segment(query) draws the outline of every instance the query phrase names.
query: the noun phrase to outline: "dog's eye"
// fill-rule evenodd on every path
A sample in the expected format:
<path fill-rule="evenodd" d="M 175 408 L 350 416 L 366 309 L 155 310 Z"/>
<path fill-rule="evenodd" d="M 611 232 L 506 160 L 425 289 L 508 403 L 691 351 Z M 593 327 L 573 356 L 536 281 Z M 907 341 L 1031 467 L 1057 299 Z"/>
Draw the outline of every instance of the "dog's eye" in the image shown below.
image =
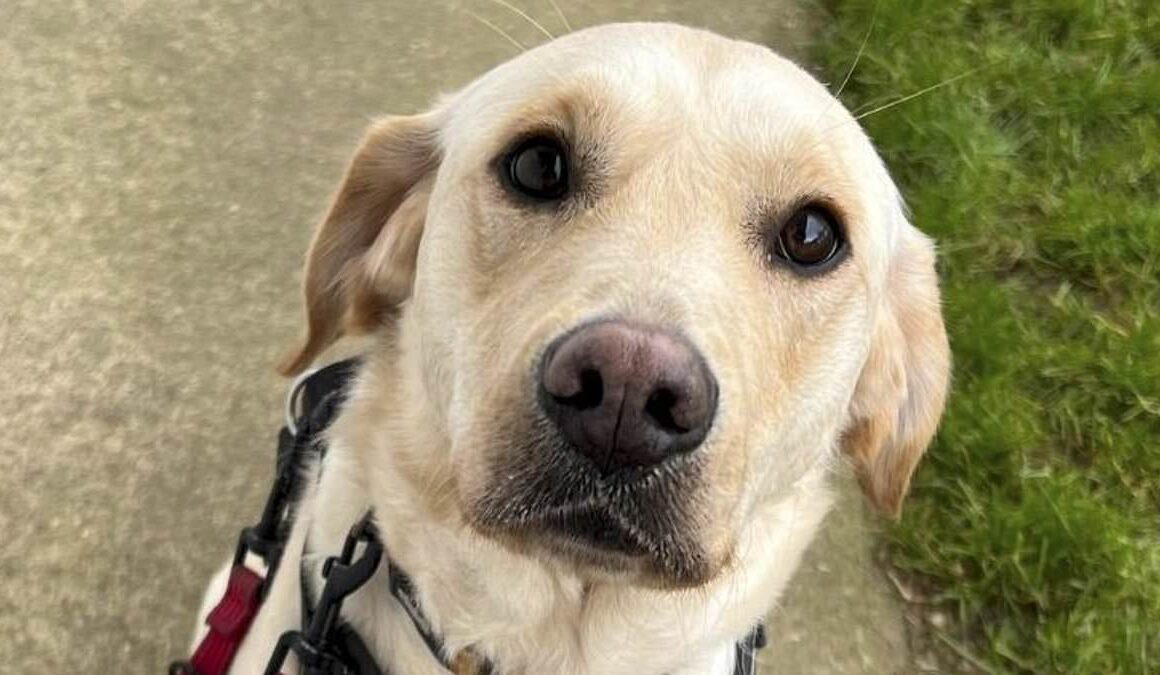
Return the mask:
<path fill-rule="evenodd" d="M 816 267 L 833 260 L 842 248 L 844 243 L 840 229 L 832 216 L 825 210 L 815 206 L 809 206 L 796 211 L 780 230 L 770 254 L 801 267 Z"/>
<path fill-rule="evenodd" d="M 558 200 L 567 193 L 569 186 L 569 169 L 566 153 L 560 142 L 554 139 L 545 137 L 536 137 L 525 141 L 509 154 L 504 163 L 504 169 L 510 185 L 524 195 L 539 200 Z"/>

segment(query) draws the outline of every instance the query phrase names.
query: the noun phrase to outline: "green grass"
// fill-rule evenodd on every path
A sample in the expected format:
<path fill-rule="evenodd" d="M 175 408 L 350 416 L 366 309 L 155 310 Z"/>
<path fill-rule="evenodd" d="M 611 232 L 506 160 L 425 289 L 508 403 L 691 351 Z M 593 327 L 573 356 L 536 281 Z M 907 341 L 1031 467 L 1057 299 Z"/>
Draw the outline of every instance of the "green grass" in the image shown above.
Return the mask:
<path fill-rule="evenodd" d="M 939 240 L 947 324 L 955 358 L 955 384 L 943 426 L 917 475 L 903 518 L 889 533 L 892 563 L 930 584 L 956 620 L 942 634 L 997 672 L 1120 673 L 1160 672 L 1160 4 L 1153 0 L 829 0 L 830 26 L 816 56 L 829 80 L 842 81 L 874 17 L 868 44 L 842 97 L 851 110 L 867 109 L 968 72 L 965 78 L 863 120 L 907 197 L 916 224 Z"/>

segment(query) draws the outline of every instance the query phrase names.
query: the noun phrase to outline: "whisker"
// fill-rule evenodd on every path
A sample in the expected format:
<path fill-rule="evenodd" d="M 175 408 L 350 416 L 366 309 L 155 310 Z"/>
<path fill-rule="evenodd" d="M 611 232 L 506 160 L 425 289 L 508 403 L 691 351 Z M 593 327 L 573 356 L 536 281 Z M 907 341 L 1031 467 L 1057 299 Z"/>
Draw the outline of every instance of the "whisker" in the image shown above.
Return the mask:
<path fill-rule="evenodd" d="M 867 111 L 876 106 L 882 105 L 885 102 L 889 102 L 894 100 L 893 96 L 889 95 L 880 95 L 868 99 L 855 108 L 849 109 L 850 114 L 855 117 L 863 112 Z"/>
<path fill-rule="evenodd" d="M 973 74 L 984 68 L 978 67 L 903 97 L 875 107 L 861 113 L 851 112 L 849 118 L 824 128 L 819 132 L 817 140 L 805 150 L 812 150 L 824 144 L 829 133 L 850 124 L 856 124 L 861 119 L 896 106 L 950 84 Z M 824 114 L 817 119 L 821 120 L 825 118 Z"/>
<path fill-rule="evenodd" d="M 572 32 L 573 28 L 556 0 L 549 0 L 549 2 L 564 25 L 568 33 Z"/>
<path fill-rule="evenodd" d="M 550 39 L 555 39 L 555 36 L 550 32 L 541 24 L 522 10 L 515 6 L 505 0 L 493 0 L 491 1 L 509 10 L 525 20 L 539 30 Z"/>
<path fill-rule="evenodd" d="M 522 52 L 526 52 L 528 48 L 502 29 L 483 17 L 469 10 L 464 10 L 475 20 L 488 27 L 514 45 Z"/>
<path fill-rule="evenodd" d="M 877 14 L 882 0 L 878 0 L 875 4 L 867 30 L 856 54 L 855 58 L 835 94 L 833 98 L 839 98 L 855 71 L 864 53 L 875 26 Z"/>
<path fill-rule="evenodd" d="M 835 93 L 831 97 L 830 101 L 826 106 L 822 114 L 817 118 L 819 122 L 827 118 L 829 114 L 835 105 L 841 105 L 840 96 L 851 79 L 864 54 L 875 25 L 878 12 L 881 0 L 877 0 L 875 5 L 865 34 L 854 59 Z"/>
<path fill-rule="evenodd" d="M 889 103 L 878 106 L 858 115 L 854 119 L 857 121 L 891 108 L 948 85 L 976 72 L 980 69 L 976 68 L 922 89 L 911 94 L 895 100 Z"/>

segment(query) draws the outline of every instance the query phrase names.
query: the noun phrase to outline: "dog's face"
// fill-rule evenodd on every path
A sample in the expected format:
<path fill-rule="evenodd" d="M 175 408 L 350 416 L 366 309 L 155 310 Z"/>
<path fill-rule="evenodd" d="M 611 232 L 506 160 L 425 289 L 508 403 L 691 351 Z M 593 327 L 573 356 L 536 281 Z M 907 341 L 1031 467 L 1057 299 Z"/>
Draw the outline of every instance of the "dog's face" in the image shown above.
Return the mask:
<path fill-rule="evenodd" d="M 948 383 L 948 349 L 939 310 L 932 245 L 905 220 L 896 191 L 869 142 L 843 107 L 802 70 L 762 48 L 675 26 L 638 24 L 591 28 L 534 49 L 492 71 L 426 115 L 382 120 L 371 129 L 314 241 L 307 268 L 308 338 L 286 370 L 297 370 L 342 331 L 362 331 L 397 322 L 400 335 L 392 347 L 421 384 L 434 426 L 448 439 L 449 449 L 429 458 L 450 465 L 458 508 L 468 524 L 518 550 L 562 560 L 589 578 L 615 577 L 653 586 L 693 586 L 712 578 L 727 562 L 756 502 L 778 499 L 840 448 L 849 455 L 873 504 L 896 513 L 915 464 L 934 431 Z"/>

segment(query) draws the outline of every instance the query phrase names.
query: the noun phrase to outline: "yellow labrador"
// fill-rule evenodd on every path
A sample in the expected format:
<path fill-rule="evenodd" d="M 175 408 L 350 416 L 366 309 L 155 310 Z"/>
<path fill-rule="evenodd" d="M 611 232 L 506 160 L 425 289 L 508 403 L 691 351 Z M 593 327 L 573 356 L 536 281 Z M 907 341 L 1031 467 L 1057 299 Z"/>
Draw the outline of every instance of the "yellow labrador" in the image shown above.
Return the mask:
<path fill-rule="evenodd" d="M 311 246 L 304 278 L 308 326 L 304 343 L 284 363 L 287 374 L 301 371 L 342 334 L 370 333 L 374 344 L 329 435 L 329 451 L 301 502 L 280 573 L 236 660 L 233 673 L 260 673 L 280 633 L 300 626 L 300 562 L 308 572 L 340 547 L 349 526 L 371 507 L 391 558 L 411 575 L 422 609 L 452 654 L 470 648 L 505 674 L 723 674 L 731 672 L 734 643 L 775 603 L 830 504 L 826 478 L 843 453 L 853 463 L 870 502 L 889 515 L 897 512 L 916 464 L 937 427 L 948 383 L 949 353 L 940 311 L 932 243 L 908 222 L 897 191 L 871 144 L 848 112 L 816 80 L 766 48 L 675 25 L 625 24 L 585 29 L 521 54 L 419 116 L 383 118 L 369 129 Z M 350 597 L 343 612 L 382 664 L 400 675 L 443 673 L 382 583 Z M 225 572 L 210 586 L 209 603 L 221 593 Z"/>

